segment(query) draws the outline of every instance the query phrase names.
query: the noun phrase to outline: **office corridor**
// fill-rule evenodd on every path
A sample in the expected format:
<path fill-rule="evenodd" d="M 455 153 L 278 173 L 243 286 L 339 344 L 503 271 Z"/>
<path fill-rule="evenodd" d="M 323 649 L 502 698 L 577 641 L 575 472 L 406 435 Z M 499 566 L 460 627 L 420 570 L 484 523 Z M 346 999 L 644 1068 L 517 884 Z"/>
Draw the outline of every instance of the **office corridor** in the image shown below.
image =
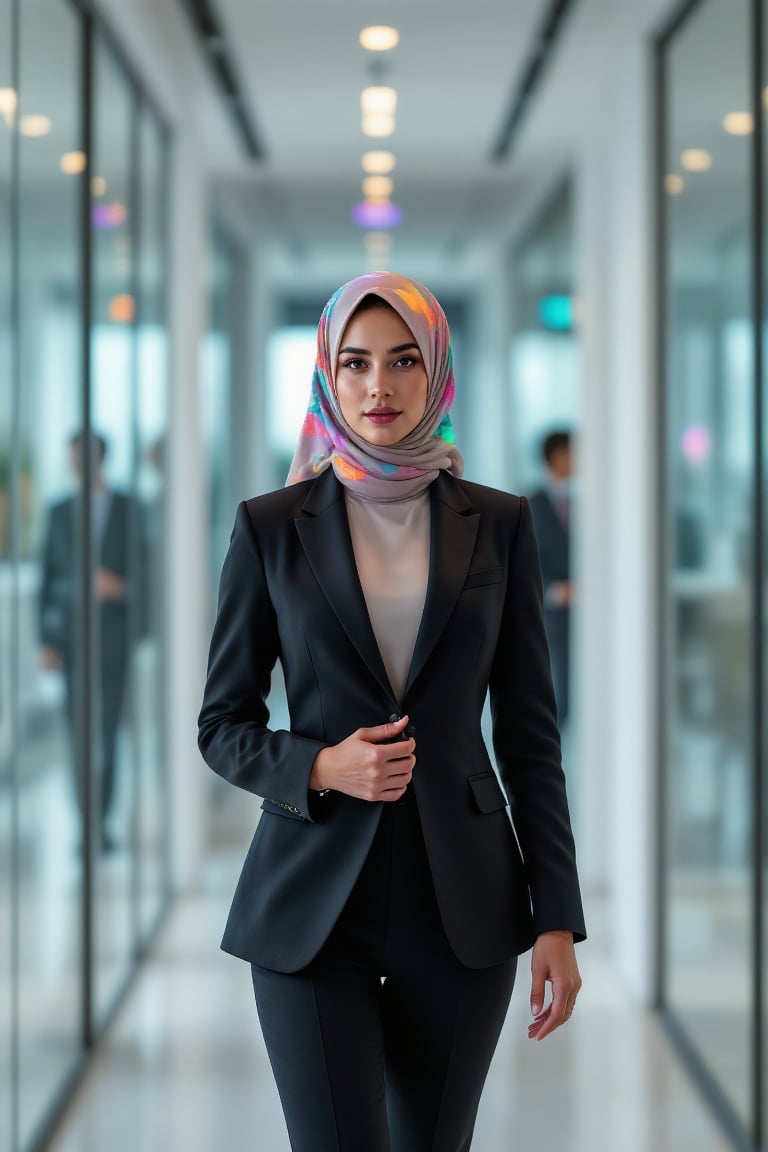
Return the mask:
<path fill-rule="evenodd" d="M 289 1147 L 258 1026 L 247 966 L 218 951 L 217 945 L 239 861 L 239 852 L 221 851 L 210 856 L 203 891 L 179 901 L 77 1097 L 50 1152 L 205 1152 L 224 1147 L 230 1152 L 288 1152 Z M 509 1015 L 482 1102 L 473 1145 L 474 1152 L 539 1149 L 543 1152 L 725 1152 L 729 1148 L 670 1046 L 656 1017 L 629 1005 L 612 971 L 599 900 L 588 907 L 592 937 L 578 950 L 585 983 L 577 1013 L 570 1027 L 539 1046 L 526 1040 L 528 981 L 524 959 Z"/>

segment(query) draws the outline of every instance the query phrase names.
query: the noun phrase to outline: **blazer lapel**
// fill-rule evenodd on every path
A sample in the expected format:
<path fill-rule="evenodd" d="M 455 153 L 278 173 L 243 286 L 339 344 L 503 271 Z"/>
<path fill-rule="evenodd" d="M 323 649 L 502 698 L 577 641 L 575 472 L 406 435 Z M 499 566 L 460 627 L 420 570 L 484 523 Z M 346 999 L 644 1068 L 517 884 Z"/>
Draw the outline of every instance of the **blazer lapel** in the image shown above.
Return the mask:
<path fill-rule="evenodd" d="M 302 506 L 303 515 L 295 520 L 296 528 L 308 562 L 323 592 L 349 638 L 374 676 L 394 703 L 395 699 L 372 628 L 356 567 L 342 487 L 329 467 L 313 484 Z"/>
<path fill-rule="evenodd" d="M 476 543 L 480 516 L 472 511 L 472 505 L 461 488 L 449 474 L 441 472 L 430 488 L 430 561 L 427 591 L 423 615 L 417 636 L 404 695 L 405 697 L 422 670 L 442 633 L 455 606 L 466 578 Z"/>

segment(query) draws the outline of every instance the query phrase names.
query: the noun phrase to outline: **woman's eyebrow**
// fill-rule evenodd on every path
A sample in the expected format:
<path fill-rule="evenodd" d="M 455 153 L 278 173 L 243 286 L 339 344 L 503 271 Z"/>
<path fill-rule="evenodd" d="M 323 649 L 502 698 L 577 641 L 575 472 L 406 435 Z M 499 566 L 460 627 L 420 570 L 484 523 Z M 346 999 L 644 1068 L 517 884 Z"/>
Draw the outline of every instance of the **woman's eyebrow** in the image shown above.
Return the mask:
<path fill-rule="evenodd" d="M 410 342 L 405 344 L 393 347 L 388 350 L 389 355 L 400 353 L 409 350 L 414 349 L 418 351 L 418 345 L 414 342 Z M 370 355 L 371 353 L 369 349 L 358 348 L 354 347 L 346 347 L 339 350 L 339 355 L 345 354 Z"/>

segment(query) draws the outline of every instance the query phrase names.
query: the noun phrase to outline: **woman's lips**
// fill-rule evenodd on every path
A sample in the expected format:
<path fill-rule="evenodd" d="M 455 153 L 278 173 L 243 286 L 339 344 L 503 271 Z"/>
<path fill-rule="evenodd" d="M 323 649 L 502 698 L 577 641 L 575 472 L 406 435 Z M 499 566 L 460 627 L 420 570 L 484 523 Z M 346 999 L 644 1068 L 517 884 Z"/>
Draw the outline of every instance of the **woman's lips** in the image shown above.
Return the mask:
<path fill-rule="evenodd" d="M 401 413 L 396 410 L 382 408 L 371 410 L 365 413 L 366 417 L 374 423 L 378 425 L 388 424 L 394 421 Z"/>

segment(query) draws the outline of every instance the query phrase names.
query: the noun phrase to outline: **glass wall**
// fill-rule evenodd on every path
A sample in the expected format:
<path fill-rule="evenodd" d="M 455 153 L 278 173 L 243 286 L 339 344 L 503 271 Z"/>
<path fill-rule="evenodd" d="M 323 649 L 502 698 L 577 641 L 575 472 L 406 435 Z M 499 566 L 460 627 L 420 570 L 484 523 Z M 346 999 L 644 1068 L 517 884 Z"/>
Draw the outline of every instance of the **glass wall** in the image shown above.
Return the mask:
<path fill-rule="evenodd" d="M 0 0 L 0 1152 L 11 1152 L 14 1140 L 15 1099 L 13 1091 L 14 1003 L 13 863 L 12 848 L 13 833 L 12 784 L 13 716 L 11 626 L 10 496 L 12 427 L 11 382 L 13 378 L 11 296 L 5 289 L 12 281 L 11 218 L 12 127 L 14 120 L 16 89 L 11 50 L 12 41 L 11 0 Z"/>
<path fill-rule="evenodd" d="M 168 367 L 167 314 L 165 271 L 167 267 L 166 218 L 166 192 L 167 184 L 165 132 L 148 105 L 140 107 L 138 134 L 139 212 L 137 232 L 137 335 L 136 482 L 137 512 L 133 550 L 140 591 L 135 614 L 134 704 L 135 762 L 137 781 L 135 849 L 138 869 L 138 934 L 143 943 L 158 921 L 167 895 L 168 843 L 166 832 L 168 778 L 164 720 L 166 713 L 165 698 L 164 629 L 166 468 L 169 422 L 167 380 Z"/>
<path fill-rule="evenodd" d="M 661 139 L 659 181 L 663 246 L 661 255 L 663 356 L 662 421 L 665 432 L 663 619 L 663 732 L 662 754 L 663 872 L 662 997 L 673 1029 L 726 1126 L 741 1140 L 760 1141 L 759 1053 L 766 1050 L 766 1033 L 758 1042 L 756 988 L 760 949 L 756 894 L 760 810 L 753 801 L 758 793 L 760 711 L 754 676 L 760 633 L 755 620 L 760 539 L 754 531 L 758 480 L 755 262 L 760 259 L 753 192 L 757 154 L 753 124 L 763 114 L 752 85 L 752 47 L 757 28 L 755 0 L 700 0 L 660 44 Z"/>
<path fill-rule="evenodd" d="M 510 467 L 515 471 L 508 477 L 514 491 L 526 491 L 537 485 L 542 476 L 541 442 L 553 427 L 577 428 L 581 418 L 581 383 L 579 347 L 576 329 L 576 299 L 572 187 L 566 182 L 558 190 L 513 251 L 511 265 L 514 334 L 511 345 L 510 375 L 511 387 L 509 419 L 510 433 Z"/>
<path fill-rule="evenodd" d="M 768 312 L 768 162 L 761 175 L 761 200 L 763 215 L 762 264 L 759 270 L 763 287 L 762 341 L 763 349 L 761 464 L 763 478 L 758 490 L 762 501 L 762 541 L 758 545 L 762 559 L 760 592 L 756 600 L 762 603 L 762 621 L 758 621 L 756 632 L 762 638 L 762 696 L 760 712 L 762 718 L 760 780 L 759 792 L 762 796 L 761 822 L 758 841 L 762 857 L 762 971 L 761 975 L 762 997 L 761 1035 L 762 1039 L 762 1084 L 757 1086 L 762 1103 L 761 1124 L 763 1143 L 768 1143 L 768 597 L 764 594 L 768 586 L 768 481 L 768 353 L 768 321 L 765 316 Z M 768 154 L 768 0 L 760 0 L 763 34 L 762 53 L 762 71 L 758 86 L 762 96 L 761 132 L 764 162 Z"/>
<path fill-rule="evenodd" d="M 93 826 L 96 843 L 95 986 L 97 1016 L 109 1010 L 131 967 L 134 938 L 131 903 L 135 865 L 133 836 L 136 801 L 135 748 L 130 724 L 129 671 L 135 640 L 134 611 L 141 593 L 140 525 L 134 493 L 135 275 L 135 230 L 137 206 L 134 201 L 133 171 L 134 95 L 129 81 L 105 38 L 96 37 L 94 67 L 94 110 L 92 182 L 91 403 L 92 428 L 96 437 L 91 468 L 91 529 L 93 545 L 91 582 L 92 674 L 91 738 L 93 753 Z"/>
<path fill-rule="evenodd" d="M 18 819 L 16 848 L 18 916 L 19 1142 L 24 1148 L 43 1124 L 52 1099 L 80 1057 L 83 1023 L 83 821 L 82 669 L 78 630 L 82 614 L 81 526 L 69 438 L 82 420 L 82 293 L 81 176 L 84 161 L 81 131 L 81 25 L 75 10 L 58 0 L 35 0 L 19 7 L 18 202 L 16 215 L 19 263 L 14 483 L 17 532 L 13 558 L 13 614 L 17 639 L 12 670 L 18 723 L 15 754 Z"/>
<path fill-rule="evenodd" d="M 206 472 L 208 476 L 209 566 L 208 576 L 213 620 L 222 564 L 228 548 L 236 506 L 231 430 L 238 402 L 235 362 L 238 335 L 235 327 L 241 278 L 241 257 L 236 245 L 223 230 L 217 227 L 212 232 L 208 266 L 208 294 L 210 323 L 203 342 L 201 395 L 202 421 L 206 439 Z"/>
<path fill-rule="evenodd" d="M 569 181 L 559 186 L 512 252 L 511 271 L 513 335 L 510 352 L 510 390 L 508 424 L 510 430 L 509 473 L 507 481 L 513 491 L 529 494 L 539 548 L 544 586 L 544 615 L 563 746 L 563 759 L 574 816 L 578 815 L 578 777 L 572 683 L 573 652 L 571 638 L 576 632 L 577 595 L 573 569 L 572 528 L 578 514 L 575 478 L 577 435 L 581 417 L 581 379 L 579 343 L 576 328 L 576 298 L 572 186 Z M 549 443 L 550 434 L 564 434 L 559 441 Z"/>
<path fill-rule="evenodd" d="M 67 0 L 0 1 L 0 1152 L 21 1152 L 39 1146 L 166 907 L 168 800 L 165 780 L 164 443 L 168 425 L 166 272 L 167 134 L 123 61 L 103 36 L 98 22 Z"/>

